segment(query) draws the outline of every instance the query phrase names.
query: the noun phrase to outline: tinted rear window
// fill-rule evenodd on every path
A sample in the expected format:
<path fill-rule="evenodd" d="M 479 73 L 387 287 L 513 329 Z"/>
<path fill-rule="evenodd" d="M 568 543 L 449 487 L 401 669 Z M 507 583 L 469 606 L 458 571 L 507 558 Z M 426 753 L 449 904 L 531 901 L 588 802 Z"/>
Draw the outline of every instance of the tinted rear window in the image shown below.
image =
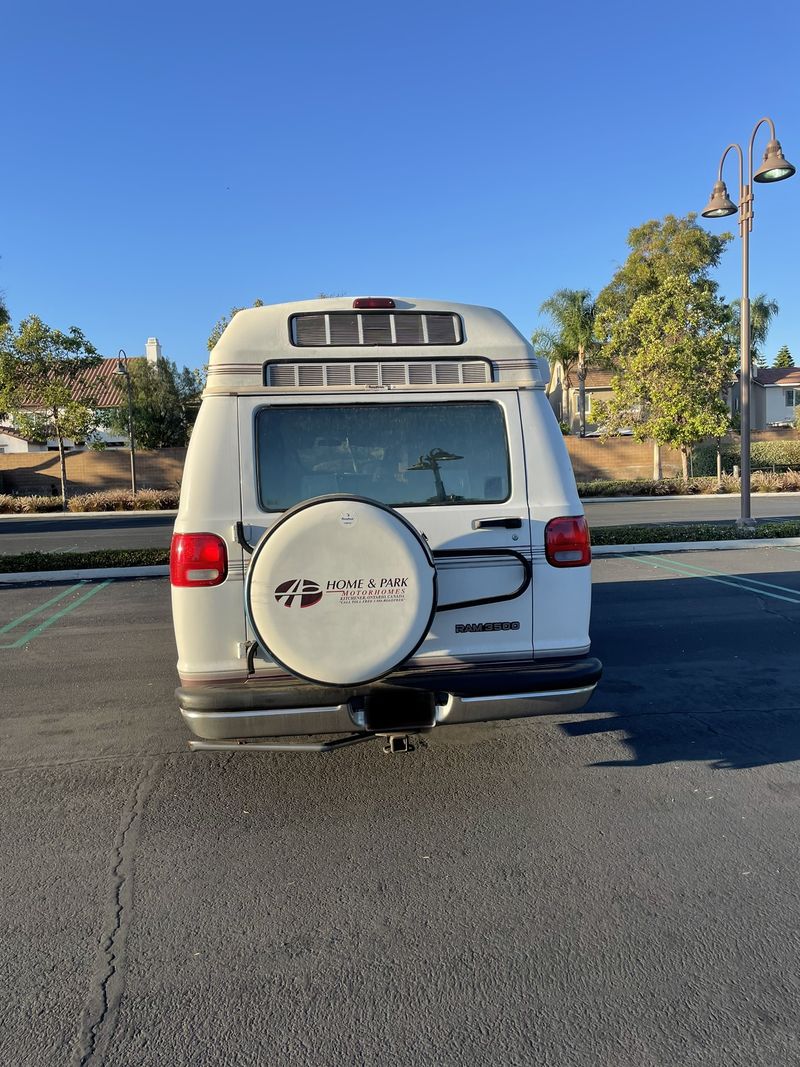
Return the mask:
<path fill-rule="evenodd" d="M 510 496 L 510 472 L 505 420 L 500 406 L 492 402 L 454 402 L 269 407 L 261 410 L 256 417 L 259 493 L 261 508 L 280 512 L 303 500 L 325 494 L 346 493 L 369 497 L 391 506 L 443 506 L 466 503 L 500 503 Z"/>

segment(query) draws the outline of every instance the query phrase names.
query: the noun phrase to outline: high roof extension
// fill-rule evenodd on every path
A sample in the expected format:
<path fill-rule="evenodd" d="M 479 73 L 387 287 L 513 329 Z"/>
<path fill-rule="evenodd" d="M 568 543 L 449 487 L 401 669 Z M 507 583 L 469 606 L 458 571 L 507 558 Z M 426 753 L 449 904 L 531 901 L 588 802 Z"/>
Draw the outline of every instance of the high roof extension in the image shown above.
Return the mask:
<path fill-rule="evenodd" d="M 501 312 L 486 307 L 428 300 L 391 297 L 336 297 L 243 309 L 236 314 L 211 353 L 206 394 L 263 391 L 401 388 L 482 386 L 494 382 L 502 385 L 544 388 L 550 372 L 536 358 L 530 344 Z"/>

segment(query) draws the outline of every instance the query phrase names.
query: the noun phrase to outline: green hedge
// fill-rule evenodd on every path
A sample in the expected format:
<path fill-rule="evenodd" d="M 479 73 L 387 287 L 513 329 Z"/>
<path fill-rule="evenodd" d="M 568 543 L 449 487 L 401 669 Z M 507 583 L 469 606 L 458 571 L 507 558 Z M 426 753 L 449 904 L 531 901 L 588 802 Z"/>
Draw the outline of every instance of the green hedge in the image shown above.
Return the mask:
<path fill-rule="evenodd" d="M 741 529 L 733 523 L 718 524 L 708 523 L 602 527 L 591 528 L 591 539 L 594 546 L 703 541 L 800 537 L 800 519 L 780 522 L 764 522 L 751 529 Z"/>
<path fill-rule="evenodd" d="M 141 549 L 108 549 L 83 552 L 63 553 L 30 552 L 17 555 L 0 556 L 0 573 L 18 573 L 46 571 L 123 567 L 169 565 L 169 548 L 143 548 Z"/>
<path fill-rule="evenodd" d="M 781 467 L 800 467 L 800 440 L 790 440 L 756 441 L 751 443 L 751 467 L 755 468 L 776 466 Z M 696 447 L 693 454 L 693 468 L 696 476 L 711 475 L 716 474 L 716 446 L 707 444 Z M 734 464 L 741 466 L 741 448 L 738 442 L 724 442 L 721 449 L 722 455 L 723 469 L 730 473 Z"/>
<path fill-rule="evenodd" d="M 698 491 L 691 488 L 682 478 L 656 480 L 649 479 L 618 479 L 610 480 L 596 479 L 586 482 L 577 482 L 578 493 L 582 497 L 643 496 L 658 496 L 682 494 Z"/>

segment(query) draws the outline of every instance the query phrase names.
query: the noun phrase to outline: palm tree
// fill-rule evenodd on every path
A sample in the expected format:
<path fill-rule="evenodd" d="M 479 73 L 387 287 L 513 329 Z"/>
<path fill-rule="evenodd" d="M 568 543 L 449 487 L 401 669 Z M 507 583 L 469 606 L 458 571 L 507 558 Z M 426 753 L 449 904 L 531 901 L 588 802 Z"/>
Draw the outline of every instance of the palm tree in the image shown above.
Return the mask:
<path fill-rule="evenodd" d="M 538 329 L 531 335 L 531 343 L 537 356 L 547 359 L 551 364 L 561 366 L 564 383 L 567 389 L 572 389 L 572 376 L 578 361 L 577 352 L 562 343 L 561 339 L 550 331 L 543 329 Z"/>
<path fill-rule="evenodd" d="M 753 367 L 761 367 L 766 366 L 766 359 L 762 349 L 773 320 L 779 312 L 779 305 L 775 300 L 771 300 L 763 292 L 750 300 L 751 363 Z M 734 346 L 739 344 L 740 329 L 741 301 L 737 299 L 730 304 L 729 330 L 730 342 Z"/>
<path fill-rule="evenodd" d="M 551 320 L 552 326 L 551 330 L 538 330 L 531 339 L 536 348 L 537 338 L 542 348 L 549 344 L 548 360 L 563 364 L 565 386 L 571 389 L 571 370 L 576 366 L 579 386 L 579 410 L 580 436 L 585 436 L 586 427 L 585 410 L 585 384 L 588 358 L 597 350 L 598 345 L 595 335 L 595 324 L 598 310 L 589 290 L 560 289 L 542 303 L 539 312 Z M 570 360 L 568 377 L 566 364 Z M 542 338 L 546 339 L 542 346 Z"/>

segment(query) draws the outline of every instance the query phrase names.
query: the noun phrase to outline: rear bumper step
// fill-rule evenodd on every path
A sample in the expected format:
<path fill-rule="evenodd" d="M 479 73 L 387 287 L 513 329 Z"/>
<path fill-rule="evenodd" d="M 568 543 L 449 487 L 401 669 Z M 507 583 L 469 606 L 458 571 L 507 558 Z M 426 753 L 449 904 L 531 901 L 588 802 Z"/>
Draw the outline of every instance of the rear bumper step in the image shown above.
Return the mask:
<path fill-rule="evenodd" d="M 192 732 L 198 737 L 210 740 L 348 733 L 356 729 L 367 733 L 427 729 L 433 726 L 565 713 L 579 711 L 589 699 L 602 673 L 602 666 L 595 657 L 576 660 L 533 664 L 507 671 L 473 671 L 461 677 L 434 675 L 424 684 L 418 674 L 406 683 L 409 692 L 403 692 L 404 680 L 394 675 L 389 684 L 345 690 L 300 684 L 182 687 L 176 690 L 182 716 Z"/>

